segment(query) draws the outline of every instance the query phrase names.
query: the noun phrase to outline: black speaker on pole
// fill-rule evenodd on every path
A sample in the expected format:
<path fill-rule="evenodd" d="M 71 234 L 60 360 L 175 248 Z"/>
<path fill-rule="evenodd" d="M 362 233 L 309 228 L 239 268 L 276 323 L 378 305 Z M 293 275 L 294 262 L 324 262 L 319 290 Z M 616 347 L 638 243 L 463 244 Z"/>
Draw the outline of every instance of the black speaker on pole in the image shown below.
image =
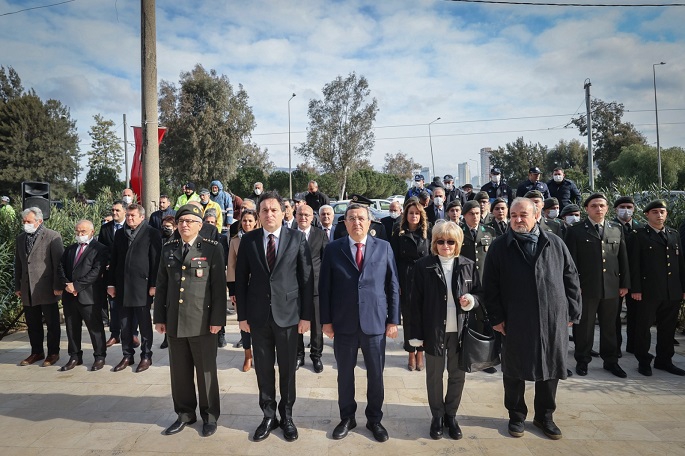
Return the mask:
<path fill-rule="evenodd" d="M 22 199 L 23 203 L 22 208 L 25 209 L 31 207 L 37 207 L 42 211 L 44 220 L 48 220 L 50 217 L 51 202 L 50 201 L 50 184 L 46 182 L 22 182 Z"/>

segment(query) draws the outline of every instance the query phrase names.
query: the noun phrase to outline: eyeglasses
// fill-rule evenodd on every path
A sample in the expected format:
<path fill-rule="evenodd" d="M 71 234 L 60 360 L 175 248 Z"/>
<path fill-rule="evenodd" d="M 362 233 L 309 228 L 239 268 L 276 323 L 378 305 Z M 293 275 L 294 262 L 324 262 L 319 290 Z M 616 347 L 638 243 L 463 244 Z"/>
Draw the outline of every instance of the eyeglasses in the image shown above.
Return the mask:
<path fill-rule="evenodd" d="M 178 225 L 184 225 L 182 224 L 190 225 L 194 223 L 200 223 L 202 222 L 198 220 L 184 219 L 179 219 L 178 221 Z"/>
<path fill-rule="evenodd" d="M 436 240 L 436 244 L 440 245 L 444 245 L 446 244 L 450 246 L 454 246 L 456 243 L 456 241 L 451 239 L 445 240 L 447 239 L 438 239 L 440 240 Z"/>
<path fill-rule="evenodd" d="M 345 219 L 349 222 L 354 223 L 358 222 L 361 223 L 365 223 L 368 219 L 369 218 L 361 217 L 348 217 Z"/>
<path fill-rule="evenodd" d="M 310 214 L 299 213 L 301 214 L 297 214 L 297 217 L 302 218 L 310 218 L 314 216 Z"/>

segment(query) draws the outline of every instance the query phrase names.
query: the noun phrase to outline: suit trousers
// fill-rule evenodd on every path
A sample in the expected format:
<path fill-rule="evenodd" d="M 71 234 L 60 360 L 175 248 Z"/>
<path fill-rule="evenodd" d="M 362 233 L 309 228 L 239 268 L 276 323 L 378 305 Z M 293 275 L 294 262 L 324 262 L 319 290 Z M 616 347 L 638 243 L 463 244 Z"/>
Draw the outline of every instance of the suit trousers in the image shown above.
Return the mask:
<path fill-rule="evenodd" d="M 321 358 L 323 349 L 323 339 L 322 326 L 320 322 L 319 297 L 314 295 L 314 307 L 315 311 L 314 320 L 310 322 L 310 357 L 312 360 Z M 298 334 L 298 354 L 297 352 L 298 359 L 304 359 L 305 352 L 304 345 L 304 339 L 302 334 Z"/>
<path fill-rule="evenodd" d="M 44 317 L 47 329 L 47 355 L 59 354 L 61 333 L 59 309 L 56 301 L 54 304 L 48 304 L 32 306 L 24 306 L 25 318 L 32 351 L 32 354 L 41 354 L 45 353 L 43 343 L 44 338 L 43 321 Z"/>
<path fill-rule="evenodd" d="M 217 354 L 218 336 L 213 333 L 199 336 L 178 338 L 168 335 L 171 387 L 174 410 L 178 415 L 178 420 L 182 422 L 189 422 L 196 419 L 196 409 L 199 401 L 199 407 L 200 415 L 204 423 L 216 423 L 220 414 L 220 400 L 217 371 Z M 195 378 L 197 378 L 197 397 L 196 393 Z"/>
<path fill-rule="evenodd" d="M 600 357 L 607 363 L 618 363 L 618 349 L 616 331 L 616 316 L 619 310 L 617 298 L 606 299 L 590 298 L 582 295 L 582 313 L 580 321 L 577 325 L 573 325 L 575 349 L 574 357 L 578 363 L 589 364 L 592 359 L 591 352 L 594 340 L 595 326 L 595 318 L 598 317 L 600 333 Z"/>
<path fill-rule="evenodd" d="M 525 401 L 525 381 L 520 379 L 504 375 L 503 380 L 505 396 L 504 397 L 504 404 L 509 412 L 509 417 L 511 421 L 521 422 L 525 421 L 528 411 Z M 556 394 L 558 383 L 558 378 L 544 381 L 535 381 L 534 413 L 534 419 L 544 423 L 552 420 L 554 411 L 556 410 Z"/>
<path fill-rule="evenodd" d="M 426 385 L 430 411 L 433 418 L 441 418 L 446 415 L 455 417 L 461 400 L 465 382 L 465 372 L 458 368 L 459 344 L 459 336 L 457 332 L 448 332 L 445 338 L 445 348 L 443 356 L 434 356 L 426 353 Z M 445 366 L 447 366 L 448 377 L 447 382 L 447 393 L 444 395 L 443 380 Z"/>
<path fill-rule="evenodd" d="M 298 336 L 297 325 L 286 327 L 277 326 L 270 314 L 268 323 L 262 327 L 250 326 L 251 331 L 253 358 L 259 391 L 259 404 L 265 418 L 276 418 L 277 403 L 276 398 L 275 371 L 274 364 L 277 359 L 279 370 L 279 387 L 281 399 L 277 406 L 281 419 L 292 419 L 292 408 L 296 399 L 296 380 L 295 376 L 297 357 L 297 346 Z"/>
<path fill-rule="evenodd" d="M 121 319 L 122 317 L 120 307 L 121 309 L 121 305 L 115 300 L 108 296 L 107 299 L 110 309 L 110 323 L 109 328 L 111 333 L 111 337 L 118 339 L 122 338 L 121 337 L 121 330 L 122 324 Z M 137 319 L 134 314 L 133 321 L 133 335 L 137 336 L 139 334 L 138 329 L 138 323 Z"/>
<path fill-rule="evenodd" d="M 334 353 L 337 364 L 338 373 L 337 377 L 338 387 L 338 402 L 341 419 L 354 418 L 357 407 L 355 399 L 355 383 L 354 370 L 357 364 L 358 349 L 361 348 L 367 373 L 367 406 L 365 412 L 367 419 L 370 423 L 379 423 L 383 416 L 382 408 L 384 400 L 384 392 L 383 373 L 385 361 L 386 334 L 372 335 L 366 335 L 359 327 L 357 332 L 352 334 L 345 334 L 335 333 L 334 342 Z"/>
<path fill-rule="evenodd" d="M 124 357 L 133 358 L 135 351 L 133 344 L 133 339 L 136 319 L 139 325 L 141 338 L 140 342 L 141 358 L 146 358 L 151 359 L 152 355 L 152 350 L 151 350 L 153 338 L 152 321 L 149 304 L 146 306 L 130 307 L 122 306 L 119 308 L 121 317 L 121 344 Z"/>
<path fill-rule="evenodd" d="M 100 305 L 93 304 L 85 305 L 72 300 L 63 300 L 63 310 L 68 341 L 68 350 L 70 358 L 82 360 L 83 354 L 81 343 L 82 335 L 82 325 L 84 321 L 90 335 L 95 360 L 106 358 L 106 346 L 104 326 L 101 318 L 102 314 Z"/>
<path fill-rule="evenodd" d="M 652 357 L 649 353 L 651 343 L 651 335 L 650 328 L 656 321 L 657 331 L 656 352 L 655 365 L 671 365 L 674 352 L 673 342 L 677 324 L 678 314 L 680 307 L 680 300 L 644 300 L 634 302 L 635 316 L 635 328 L 634 353 L 639 363 L 650 364 Z"/>

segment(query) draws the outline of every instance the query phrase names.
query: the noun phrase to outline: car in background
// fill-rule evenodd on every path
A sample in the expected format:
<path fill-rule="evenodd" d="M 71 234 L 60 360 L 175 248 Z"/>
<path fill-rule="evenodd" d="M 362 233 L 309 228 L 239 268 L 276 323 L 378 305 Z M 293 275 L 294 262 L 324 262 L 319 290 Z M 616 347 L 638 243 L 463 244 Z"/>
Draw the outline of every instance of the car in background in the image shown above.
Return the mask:
<path fill-rule="evenodd" d="M 344 216 L 345 213 L 349 204 L 351 204 L 351 200 L 342 200 L 330 204 L 333 208 L 334 214 L 334 223 L 338 222 L 339 217 Z M 379 221 L 380 219 L 389 215 L 388 211 L 383 212 L 377 209 L 375 205 L 370 207 L 370 209 L 375 221 Z"/>
<path fill-rule="evenodd" d="M 392 195 L 387 198 L 385 198 L 391 202 L 396 201 L 400 203 L 402 205 L 404 205 L 405 199 L 405 195 Z"/>

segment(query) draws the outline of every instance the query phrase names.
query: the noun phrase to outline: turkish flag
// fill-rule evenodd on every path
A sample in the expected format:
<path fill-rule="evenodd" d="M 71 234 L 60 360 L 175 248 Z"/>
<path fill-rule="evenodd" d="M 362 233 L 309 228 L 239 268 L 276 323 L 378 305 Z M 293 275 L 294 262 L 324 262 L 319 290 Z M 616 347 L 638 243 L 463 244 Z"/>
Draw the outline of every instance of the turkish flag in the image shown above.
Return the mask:
<path fill-rule="evenodd" d="M 131 182 L 130 182 L 132 191 L 138 196 L 138 201 L 143 201 L 142 188 L 143 177 L 142 154 L 143 144 L 142 131 L 142 127 L 133 126 L 134 133 L 135 149 L 131 171 Z M 160 144 L 166 132 L 167 128 L 161 126 L 158 130 L 158 144 Z"/>

